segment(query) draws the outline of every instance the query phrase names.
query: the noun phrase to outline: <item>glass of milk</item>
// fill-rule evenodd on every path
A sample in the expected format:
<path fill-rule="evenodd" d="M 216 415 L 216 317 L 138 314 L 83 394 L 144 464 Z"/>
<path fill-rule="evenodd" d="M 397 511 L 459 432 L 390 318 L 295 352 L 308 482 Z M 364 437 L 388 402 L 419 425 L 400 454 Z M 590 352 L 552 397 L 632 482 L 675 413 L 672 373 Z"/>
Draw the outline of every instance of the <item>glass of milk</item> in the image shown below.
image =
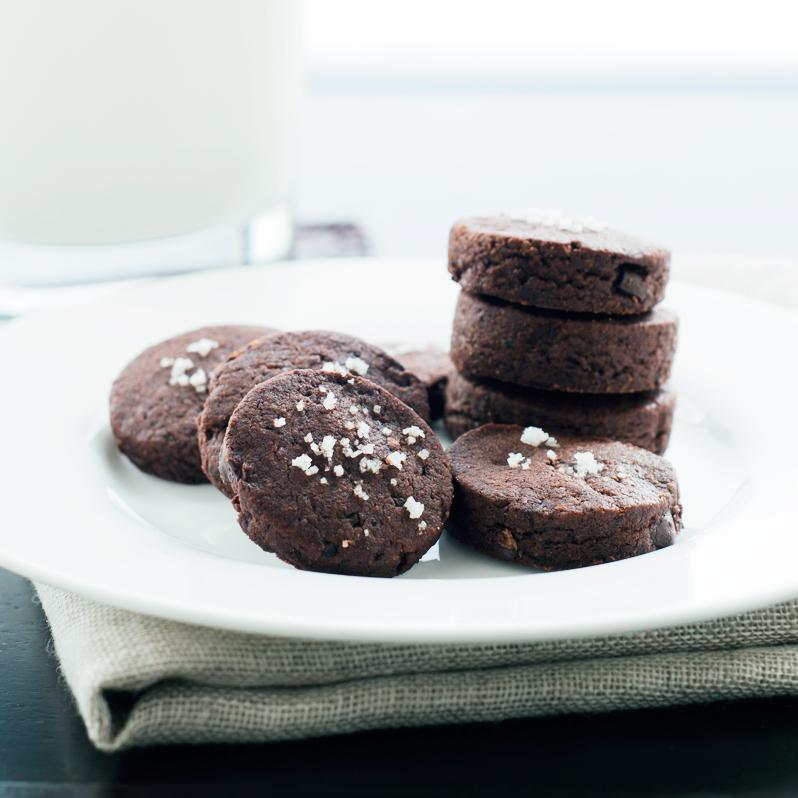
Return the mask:
<path fill-rule="evenodd" d="M 298 0 L 0 0 L 0 277 L 21 282 L 54 282 L 218 265 L 246 258 L 244 241 L 256 241 L 261 252 L 275 257 L 290 244 L 290 206 L 296 178 L 301 92 L 300 7 Z"/>

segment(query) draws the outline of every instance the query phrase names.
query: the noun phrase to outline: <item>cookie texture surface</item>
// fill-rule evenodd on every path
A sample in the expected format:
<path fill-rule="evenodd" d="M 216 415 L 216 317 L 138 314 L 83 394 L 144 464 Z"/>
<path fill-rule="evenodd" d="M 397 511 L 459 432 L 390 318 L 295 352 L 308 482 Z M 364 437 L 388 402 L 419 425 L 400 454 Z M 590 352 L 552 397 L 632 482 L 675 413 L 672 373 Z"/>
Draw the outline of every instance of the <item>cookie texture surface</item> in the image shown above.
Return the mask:
<path fill-rule="evenodd" d="M 277 332 L 252 342 L 247 348 L 231 356 L 214 374 L 211 380 L 208 395 L 198 423 L 198 437 L 203 470 L 212 483 L 229 497 L 233 494 L 219 470 L 219 457 L 228 422 L 238 404 L 252 387 L 282 372 L 297 369 L 332 369 L 346 374 L 362 376 L 385 388 L 411 407 L 425 419 L 429 419 L 429 406 L 426 387 L 419 379 L 381 349 L 354 337 L 330 331 Z"/>
<path fill-rule="evenodd" d="M 183 483 L 199 483 L 207 481 L 201 467 L 197 439 L 197 417 L 203 406 L 211 373 L 229 354 L 268 332 L 270 328 L 254 326 L 221 325 L 200 328 L 174 337 L 146 349 L 123 370 L 113 385 L 110 397 L 110 420 L 117 447 L 141 470 L 162 478 Z"/>
<path fill-rule="evenodd" d="M 640 394 L 604 395 L 563 393 L 524 388 L 488 380 L 471 380 L 455 372 L 448 380 L 446 404 L 446 429 L 454 439 L 469 430 L 488 423 L 531 425 L 542 427 L 555 433 L 620 440 L 660 454 L 664 453 L 669 441 L 676 401 L 676 395 L 669 389 Z"/>
<path fill-rule="evenodd" d="M 532 213 L 513 216 L 482 217 L 462 220 L 451 228 L 449 240 L 449 270 L 465 291 L 497 297 L 511 302 L 540 308 L 574 312 L 623 315 L 646 313 L 662 300 L 669 275 L 670 252 L 599 224 Z"/>
<path fill-rule="evenodd" d="M 445 453 L 428 424 L 398 398 L 365 378 L 311 370 L 300 370 L 281 374 L 251 389 L 230 418 L 222 453 L 222 466 L 227 481 L 234 489 L 233 501 L 241 528 L 257 544 L 300 569 L 366 576 L 392 577 L 409 569 L 438 540 L 449 512 L 453 493 L 451 473 Z"/>
<path fill-rule="evenodd" d="M 548 570 L 575 568 L 628 558 L 671 545 L 681 528 L 681 510 L 676 474 L 665 458 L 628 444 L 584 438 L 560 437 L 554 445 L 540 429 L 508 425 L 487 425 L 463 434 L 448 450 L 455 481 L 455 496 L 449 528 L 459 539 L 492 556 L 528 566 Z"/>
<path fill-rule="evenodd" d="M 458 370 L 468 376 L 493 379 L 508 383 L 536 388 L 584 393 L 630 393 L 658 390 L 668 381 L 676 345 L 677 323 L 675 315 L 668 310 L 658 309 L 639 317 L 612 317 L 572 316 L 520 307 L 497 300 L 461 292 L 456 309 L 451 340 L 451 358 Z"/>
<path fill-rule="evenodd" d="M 397 358 L 407 370 L 416 375 L 427 387 L 430 409 L 430 419 L 435 420 L 442 417 L 444 412 L 446 386 L 448 382 L 450 375 L 454 373 L 454 368 L 448 353 L 440 349 L 429 348 L 398 354 Z"/>

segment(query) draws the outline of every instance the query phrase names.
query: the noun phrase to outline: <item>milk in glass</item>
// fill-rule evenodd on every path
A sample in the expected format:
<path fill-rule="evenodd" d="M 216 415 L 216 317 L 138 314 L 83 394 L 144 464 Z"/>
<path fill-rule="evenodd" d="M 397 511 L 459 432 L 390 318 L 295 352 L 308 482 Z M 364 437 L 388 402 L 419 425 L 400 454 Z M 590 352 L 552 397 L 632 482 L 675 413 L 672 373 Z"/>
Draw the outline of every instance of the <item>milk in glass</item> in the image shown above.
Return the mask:
<path fill-rule="evenodd" d="M 0 240 L 41 244 L 76 245 L 133 242 L 170 237 L 244 220 L 262 211 L 286 204 L 293 189 L 297 150 L 297 119 L 300 96 L 299 2 L 288 0 L 0 0 Z"/>

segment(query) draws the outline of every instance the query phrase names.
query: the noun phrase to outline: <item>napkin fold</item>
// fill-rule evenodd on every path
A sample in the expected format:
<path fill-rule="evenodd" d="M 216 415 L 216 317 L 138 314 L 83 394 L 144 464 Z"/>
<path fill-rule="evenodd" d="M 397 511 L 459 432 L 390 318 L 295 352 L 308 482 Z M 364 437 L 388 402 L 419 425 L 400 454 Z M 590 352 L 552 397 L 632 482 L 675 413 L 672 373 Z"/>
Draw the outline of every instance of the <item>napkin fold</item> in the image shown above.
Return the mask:
<path fill-rule="evenodd" d="M 595 712 L 779 695 L 798 695 L 798 601 L 719 620 L 642 633 L 527 644 L 475 645 L 398 645 L 311 641 L 228 632 L 145 616 L 112 608 L 42 584 L 36 587 L 48 619 L 62 671 L 94 744 L 105 752 L 149 744 L 274 741 L 373 729 L 494 720 L 575 712 Z"/>

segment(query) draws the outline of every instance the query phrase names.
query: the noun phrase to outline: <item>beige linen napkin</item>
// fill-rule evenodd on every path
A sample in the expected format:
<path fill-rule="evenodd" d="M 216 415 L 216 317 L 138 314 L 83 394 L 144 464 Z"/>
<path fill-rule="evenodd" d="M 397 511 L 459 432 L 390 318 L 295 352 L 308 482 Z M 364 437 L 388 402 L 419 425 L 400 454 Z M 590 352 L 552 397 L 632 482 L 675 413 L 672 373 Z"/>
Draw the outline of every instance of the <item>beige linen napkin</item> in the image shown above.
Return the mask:
<path fill-rule="evenodd" d="M 379 728 L 501 719 L 572 712 L 594 712 L 738 698 L 798 694 L 798 601 L 726 619 L 640 634 L 529 644 L 483 645 L 386 645 L 306 641 L 227 632 L 153 618 L 109 607 L 39 584 L 37 589 L 49 621 L 63 674 L 72 691 L 93 743 L 108 752 L 132 746 L 163 743 L 246 742 L 282 740 Z"/>
<path fill-rule="evenodd" d="M 92 741 L 103 751 L 156 743 L 268 741 L 391 727 L 487 720 L 571 712 L 593 712 L 750 697 L 798 695 L 798 601 L 726 619 L 638 634 L 530 644 L 494 645 L 387 645 L 305 641 L 227 632 L 163 620 L 114 609 L 50 587 L 37 585 L 63 674 L 74 695 Z M 681 258 L 676 276 L 710 284 L 737 285 L 742 292 L 794 306 L 798 303 L 798 265 L 793 262 Z"/>

